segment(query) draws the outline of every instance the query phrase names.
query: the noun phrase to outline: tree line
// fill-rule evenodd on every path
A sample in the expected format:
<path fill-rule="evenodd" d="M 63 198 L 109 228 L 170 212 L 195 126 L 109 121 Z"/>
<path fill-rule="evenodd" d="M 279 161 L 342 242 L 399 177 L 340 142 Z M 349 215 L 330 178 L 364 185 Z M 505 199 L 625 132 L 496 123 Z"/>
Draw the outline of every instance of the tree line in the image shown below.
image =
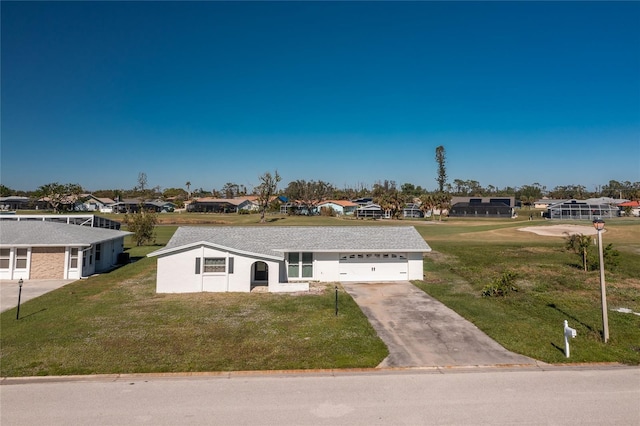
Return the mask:
<path fill-rule="evenodd" d="M 161 190 L 161 186 L 149 187 L 146 173 L 142 172 L 138 174 L 137 183 L 130 190 L 116 189 L 103 189 L 91 192 L 96 197 L 118 200 L 131 199 L 149 200 L 154 199 L 170 199 L 180 208 L 187 200 L 206 197 L 221 198 L 232 198 L 250 195 L 258 196 L 260 206 L 265 206 L 274 195 L 282 195 L 297 202 L 302 211 L 311 212 L 317 204 L 327 199 L 340 200 L 351 200 L 361 198 L 370 198 L 384 209 L 396 216 L 407 203 L 416 202 L 428 210 L 446 208 L 452 196 L 495 197 L 513 196 L 525 206 L 531 206 L 535 201 L 544 197 L 555 199 L 580 199 L 602 197 L 640 199 L 640 182 L 635 182 L 610 180 L 607 184 L 599 185 L 592 191 L 588 191 L 584 185 L 571 185 L 557 186 L 550 190 L 538 183 L 529 184 L 518 187 L 509 186 L 502 188 L 491 185 L 483 186 L 476 180 L 453 179 L 452 183 L 448 182 L 446 166 L 446 151 L 442 145 L 435 148 L 435 160 L 437 164 L 437 190 L 431 191 L 411 183 L 405 183 L 399 186 L 392 180 L 377 181 L 371 188 L 366 186 L 338 188 L 331 183 L 320 180 L 310 180 L 300 179 L 290 182 L 282 191 L 277 188 L 281 179 L 277 171 L 273 174 L 267 172 L 257 178 L 261 182 L 249 191 L 246 186 L 230 182 L 225 183 L 219 190 L 213 189 L 209 191 L 202 188 L 191 190 L 191 183 L 188 179 L 185 184 L 186 190 L 181 187 L 174 187 Z M 42 198 L 47 199 L 51 207 L 55 210 L 66 201 L 76 198 L 86 191 L 78 184 L 52 182 L 41 186 L 35 191 L 30 192 L 15 190 L 0 184 L 0 196 L 4 197 L 13 195 Z"/>

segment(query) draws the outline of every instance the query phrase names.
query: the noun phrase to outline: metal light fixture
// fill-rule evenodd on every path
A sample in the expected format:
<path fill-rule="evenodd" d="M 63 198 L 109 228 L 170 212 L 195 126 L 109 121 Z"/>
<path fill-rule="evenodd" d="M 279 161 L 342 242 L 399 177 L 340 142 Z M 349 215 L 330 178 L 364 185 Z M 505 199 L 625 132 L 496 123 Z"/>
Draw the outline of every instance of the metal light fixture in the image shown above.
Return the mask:
<path fill-rule="evenodd" d="M 21 277 L 18 282 L 19 288 L 18 302 L 17 309 L 16 320 L 18 320 L 19 319 L 20 309 L 21 293 L 23 284 L 23 280 Z"/>
<path fill-rule="evenodd" d="M 593 221 L 593 225 L 597 231 L 598 237 L 599 259 L 600 273 L 601 301 L 602 307 L 603 335 L 604 342 L 607 343 L 609 338 L 608 317 L 606 295 L 606 287 L 604 271 L 604 261 L 602 241 L 602 232 L 605 227 L 605 221 L 599 218 L 594 220 Z"/>

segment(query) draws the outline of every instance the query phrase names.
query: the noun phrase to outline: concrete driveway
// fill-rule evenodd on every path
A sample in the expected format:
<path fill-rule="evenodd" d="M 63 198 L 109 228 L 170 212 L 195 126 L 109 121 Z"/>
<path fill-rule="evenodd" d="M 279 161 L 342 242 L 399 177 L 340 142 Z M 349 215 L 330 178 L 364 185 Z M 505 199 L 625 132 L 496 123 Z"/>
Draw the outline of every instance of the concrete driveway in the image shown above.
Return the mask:
<path fill-rule="evenodd" d="M 481 331 L 476 326 L 425 293 L 409 282 L 393 282 L 391 283 L 342 283 L 343 288 L 350 294 L 363 311 L 378 334 L 388 347 L 390 354 L 378 367 L 473 366 L 500 365 L 536 365 L 536 360 L 508 351 Z"/>
<path fill-rule="evenodd" d="M 24 280 L 21 297 L 21 303 L 39 296 L 48 292 L 52 291 L 76 280 Z M 18 280 L 0 280 L 0 313 L 17 306 L 19 289 Z"/>

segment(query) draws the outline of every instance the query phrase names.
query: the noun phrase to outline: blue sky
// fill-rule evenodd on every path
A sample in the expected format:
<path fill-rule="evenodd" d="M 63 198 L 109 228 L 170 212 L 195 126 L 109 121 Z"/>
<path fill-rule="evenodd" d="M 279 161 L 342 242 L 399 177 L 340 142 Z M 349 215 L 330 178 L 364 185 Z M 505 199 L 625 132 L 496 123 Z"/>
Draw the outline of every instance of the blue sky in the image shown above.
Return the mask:
<path fill-rule="evenodd" d="M 149 186 L 182 187 L 189 180 L 193 188 L 220 189 L 227 181 L 253 187 L 262 173 L 278 169 L 283 179 L 282 187 L 296 179 L 329 181 L 338 187 L 368 185 L 387 179 L 436 189 L 435 147 L 446 147 L 448 179 L 471 179 L 499 187 L 540 183 L 550 189 L 558 185 L 581 184 L 589 189 L 612 180 L 640 182 L 640 2 L 323 2 L 239 2 L 1 2 L 1 182 L 12 189 L 32 190 L 47 182 L 79 183 L 89 190 L 134 187 L 139 172 L 147 173 Z"/>

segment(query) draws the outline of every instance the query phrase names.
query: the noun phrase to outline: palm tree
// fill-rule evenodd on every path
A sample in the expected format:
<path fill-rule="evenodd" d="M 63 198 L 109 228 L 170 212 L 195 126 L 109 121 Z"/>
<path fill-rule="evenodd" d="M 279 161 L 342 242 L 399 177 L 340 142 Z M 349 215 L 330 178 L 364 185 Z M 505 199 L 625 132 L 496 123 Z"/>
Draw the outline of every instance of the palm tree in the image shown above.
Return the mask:
<path fill-rule="evenodd" d="M 431 212 L 431 218 L 433 221 L 433 210 L 435 203 L 434 196 L 430 194 L 425 194 L 420 197 L 420 199 L 421 203 L 420 208 L 426 218 L 428 212 Z"/>
<path fill-rule="evenodd" d="M 586 273 L 588 270 L 588 252 L 589 248 L 592 244 L 592 240 L 590 236 L 581 234 L 570 234 L 567 232 L 565 232 L 566 250 L 572 251 L 581 256 L 584 270 Z"/>
<path fill-rule="evenodd" d="M 185 185 L 186 185 L 188 193 L 189 198 L 191 198 L 190 188 L 191 184 L 190 180 L 189 182 L 188 180 Z"/>

